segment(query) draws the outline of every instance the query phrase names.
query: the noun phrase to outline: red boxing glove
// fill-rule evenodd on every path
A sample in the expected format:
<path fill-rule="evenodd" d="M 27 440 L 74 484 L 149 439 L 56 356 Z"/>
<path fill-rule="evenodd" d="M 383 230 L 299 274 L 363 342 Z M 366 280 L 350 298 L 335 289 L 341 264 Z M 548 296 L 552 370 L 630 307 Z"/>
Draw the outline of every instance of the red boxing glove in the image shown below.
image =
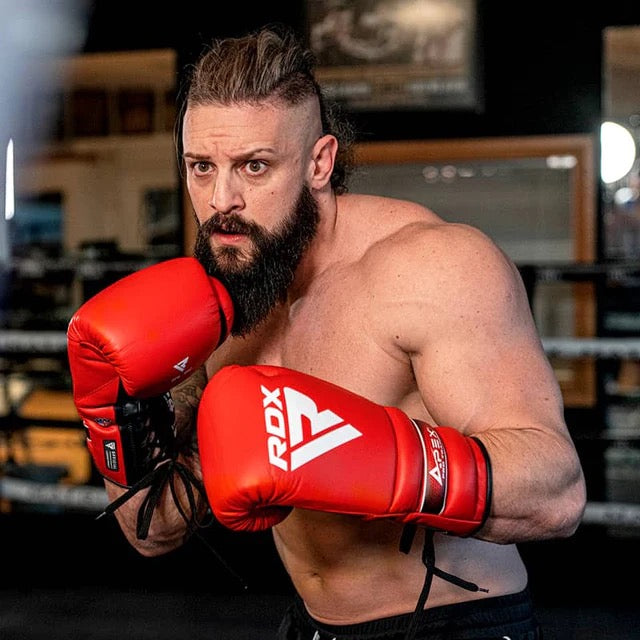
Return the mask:
<path fill-rule="evenodd" d="M 308 375 L 280 367 L 266 366 L 239 367 L 234 365 L 223 368 L 209 381 L 201 399 L 198 416 L 198 441 L 205 487 L 212 510 L 221 523 L 232 529 L 258 531 L 280 523 L 294 507 L 361 516 L 368 519 L 392 518 L 404 523 L 413 523 L 462 536 L 474 534 L 485 522 L 490 508 L 491 481 L 489 459 L 482 443 L 449 427 L 434 427 L 411 419 L 397 408 L 381 406 L 344 389 Z"/>
<path fill-rule="evenodd" d="M 182 257 L 155 264 L 128 275 L 103 290 L 83 304 L 71 319 L 67 330 L 68 352 L 75 405 L 87 431 L 87 445 L 98 470 L 103 476 L 122 486 L 132 486 L 154 466 L 153 449 L 157 447 L 158 432 L 151 437 L 150 429 L 164 424 L 164 438 L 173 437 L 173 406 L 167 392 L 201 366 L 213 351 L 229 334 L 233 321 L 232 303 L 228 293 L 219 281 L 208 276 L 196 258 Z"/>

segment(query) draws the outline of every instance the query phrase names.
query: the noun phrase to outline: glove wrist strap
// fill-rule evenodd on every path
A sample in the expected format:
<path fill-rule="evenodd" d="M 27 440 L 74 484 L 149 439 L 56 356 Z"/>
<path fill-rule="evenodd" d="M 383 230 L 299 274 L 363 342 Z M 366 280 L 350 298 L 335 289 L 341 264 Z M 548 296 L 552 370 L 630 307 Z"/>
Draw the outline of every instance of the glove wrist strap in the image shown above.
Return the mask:
<path fill-rule="evenodd" d="M 177 457 L 176 439 L 173 427 L 175 418 L 173 404 L 170 393 L 147 399 L 130 398 L 121 388 L 115 408 L 115 415 L 121 443 L 123 462 L 126 474 L 126 486 L 132 486 L 162 462 Z"/>

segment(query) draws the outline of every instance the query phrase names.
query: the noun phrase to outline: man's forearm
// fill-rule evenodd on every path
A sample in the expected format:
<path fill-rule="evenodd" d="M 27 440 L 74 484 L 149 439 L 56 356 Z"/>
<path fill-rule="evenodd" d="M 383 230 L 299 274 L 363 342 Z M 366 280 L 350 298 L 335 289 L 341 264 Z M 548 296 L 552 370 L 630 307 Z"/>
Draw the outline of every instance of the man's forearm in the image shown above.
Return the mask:
<path fill-rule="evenodd" d="M 208 509 L 208 505 L 203 495 L 192 486 L 191 493 L 194 504 L 190 501 L 185 484 L 177 478 L 174 487 L 182 514 L 167 483 L 152 515 L 148 533 L 145 539 L 140 539 L 138 535 L 138 525 L 139 515 L 150 489 L 140 490 L 123 503 L 114 513 L 126 538 L 141 554 L 151 556 L 163 554 L 180 546 L 188 533 L 188 521 L 201 521 Z M 207 380 L 205 368 L 201 367 L 191 377 L 172 389 L 171 394 L 175 408 L 175 432 L 180 445 L 181 452 L 177 462 L 190 471 L 201 482 L 201 473 L 195 435 L 195 419 L 200 398 Z M 122 496 L 127 490 L 111 482 L 104 481 L 110 503 Z"/>

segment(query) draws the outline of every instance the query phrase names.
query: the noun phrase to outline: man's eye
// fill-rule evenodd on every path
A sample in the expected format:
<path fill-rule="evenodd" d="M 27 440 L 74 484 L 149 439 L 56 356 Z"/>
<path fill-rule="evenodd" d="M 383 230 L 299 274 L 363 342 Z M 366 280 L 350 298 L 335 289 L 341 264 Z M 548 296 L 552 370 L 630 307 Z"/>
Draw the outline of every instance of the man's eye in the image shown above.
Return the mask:
<path fill-rule="evenodd" d="M 265 166 L 264 162 L 257 160 L 249 160 L 246 165 L 248 172 L 252 174 L 256 174 L 261 172 L 264 170 Z"/>
<path fill-rule="evenodd" d="M 206 173 L 208 171 L 209 167 L 209 163 L 204 161 L 200 161 L 195 163 L 194 167 L 196 172 L 202 173 Z"/>

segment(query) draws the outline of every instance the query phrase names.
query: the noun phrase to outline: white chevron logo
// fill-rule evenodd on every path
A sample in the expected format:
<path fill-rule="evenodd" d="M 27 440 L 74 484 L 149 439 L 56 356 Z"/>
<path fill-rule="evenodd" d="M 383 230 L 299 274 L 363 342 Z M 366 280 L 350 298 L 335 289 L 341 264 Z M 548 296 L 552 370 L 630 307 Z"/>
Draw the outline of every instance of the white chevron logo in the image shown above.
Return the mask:
<path fill-rule="evenodd" d="M 188 355 L 184 359 L 173 365 L 173 368 L 180 372 L 180 373 L 184 373 L 186 371 L 189 359 Z"/>
<path fill-rule="evenodd" d="M 290 387 L 278 388 L 272 391 L 261 385 L 266 430 L 268 435 L 267 444 L 270 463 L 285 471 L 292 471 L 362 435 L 363 434 L 329 409 L 319 411 L 315 402 L 308 396 Z M 303 418 L 310 423 L 310 435 L 306 438 L 303 426 Z M 284 457 L 288 451 L 288 460 Z"/>

